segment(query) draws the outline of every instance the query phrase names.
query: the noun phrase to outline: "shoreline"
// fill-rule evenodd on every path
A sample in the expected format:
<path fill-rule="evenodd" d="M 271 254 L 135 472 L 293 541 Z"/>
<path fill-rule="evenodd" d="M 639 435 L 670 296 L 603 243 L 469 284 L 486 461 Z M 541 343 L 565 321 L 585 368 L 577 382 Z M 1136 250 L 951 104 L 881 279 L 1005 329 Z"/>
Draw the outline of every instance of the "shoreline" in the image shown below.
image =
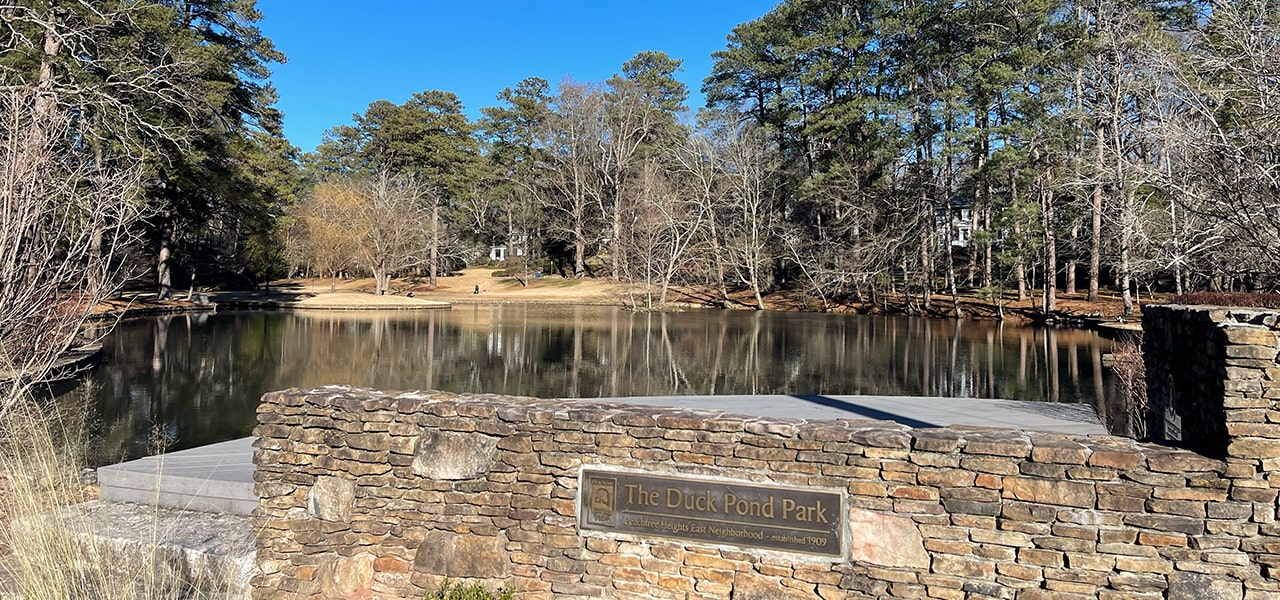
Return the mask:
<path fill-rule="evenodd" d="M 105 305 L 86 321 L 93 324 L 103 321 L 232 309 L 237 310 L 345 310 L 390 311 L 448 309 L 453 305 L 628 306 L 626 290 L 614 281 L 589 279 L 567 279 L 555 276 L 524 280 L 524 284 L 511 277 L 491 277 L 495 269 L 474 267 L 440 279 L 434 290 L 415 277 L 392 281 L 390 293 L 379 296 L 372 295 L 372 279 L 292 279 L 273 281 L 263 290 L 231 292 L 208 292 L 197 296 L 201 301 L 175 300 L 158 302 L 145 293 L 126 296 Z M 934 295 L 929 311 L 914 304 L 918 298 L 904 299 L 900 295 L 885 303 L 854 302 L 832 303 L 823 311 L 816 304 L 816 300 L 795 291 L 779 291 L 764 297 L 766 311 L 920 317 L 930 319 L 962 319 L 972 321 L 1004 321 L 1012 324 L 1095 330 L 1109 338 L 1141 328 L 1136 320 L 1120 319 L 1121 305 L 1119 297 L 1105 297 L 1095 304 L 1083 300 L 1083 293 L 1059 295 L 1059 309 L 1048 318 L 1038 311 L 1036 299 L 1005 301 L 1002 320 L 996 305 L 974 296 L 960 295 L 961 318 L 955 315 L 955 305 L 949 295 Z M 754 299 L 742 292 L 730 294 L 728 307 L 712 300 L 716 295 L 702 288 L 671 288 L 667 307 L 654 312 L 676 312 L 698 309 L 755 311 Z"/>

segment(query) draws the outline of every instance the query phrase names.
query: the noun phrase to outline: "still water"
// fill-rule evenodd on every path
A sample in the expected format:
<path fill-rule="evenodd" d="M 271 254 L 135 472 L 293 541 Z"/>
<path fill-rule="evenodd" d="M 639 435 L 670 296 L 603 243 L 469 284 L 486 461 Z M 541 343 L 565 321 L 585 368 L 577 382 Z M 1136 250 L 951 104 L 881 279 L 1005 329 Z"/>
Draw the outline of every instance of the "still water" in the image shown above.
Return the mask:
<path fill-rule="evenodd" d="M 397 313 L 333 312 L 221 312 L 133 320 L 120 323 L 105 341 L 104 363 L 92 374 L 104 460 L 148 454 L 158 447 L 175 450 L 249 435 L 259 397 L 266 391 L 337 383 L 385 389 L 431 389 L 553 397 L 727 394 L 856 394 L 974 397 L 1090 403 L 1104 414 L 1114 387 L 1101 362 L 1111 343 L 1090 331 L 1034 328 L 991 323 L 897 317 L 708 310 L 666 314 L 634 313 L 611 307 L 506 305 L 469 305 L 450 310 Z"/>

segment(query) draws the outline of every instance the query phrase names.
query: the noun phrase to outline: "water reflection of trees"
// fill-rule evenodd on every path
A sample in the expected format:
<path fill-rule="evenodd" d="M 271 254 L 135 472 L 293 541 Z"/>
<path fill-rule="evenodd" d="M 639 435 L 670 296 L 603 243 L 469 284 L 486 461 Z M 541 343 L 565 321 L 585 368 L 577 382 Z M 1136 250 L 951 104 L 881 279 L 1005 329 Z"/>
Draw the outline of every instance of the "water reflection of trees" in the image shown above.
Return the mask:
<path fill-rule="evenodd" d="M 695 311 L 683 313 L 633 313 L 605 307 L 550 307 L 509 305 L 459 307 L 452 311 L 407 313 L 241 313 L 168 317 L 123 323 L 109 341 L 107 364 L 98 372 L 104 428 L 113 437 L 131 440 L 131 455 L 144 451 L 153 424 L 183 447 L 246 435 L 251 428 L 258 396 L 268 390 L 342 383 L 386 389 L 434 389 L 556 397 L 592 397 L 683 394 L 853 394 L 984 397 L 1092 403 L 1102 408 L 1110 386 L 1101 369 L 1101 353 L 1110 345 L 1092 332 L 1025 328 L 989 323 L 901 318 L 731 311 Z"/>

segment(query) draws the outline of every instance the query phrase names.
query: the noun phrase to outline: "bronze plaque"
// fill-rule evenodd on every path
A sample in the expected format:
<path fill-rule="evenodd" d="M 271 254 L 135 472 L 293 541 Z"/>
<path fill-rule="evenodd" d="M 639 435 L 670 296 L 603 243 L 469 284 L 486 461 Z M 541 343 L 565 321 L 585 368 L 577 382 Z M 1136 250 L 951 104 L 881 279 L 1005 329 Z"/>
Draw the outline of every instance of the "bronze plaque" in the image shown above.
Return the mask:
<path fill-rule="evenodd" d="M 833 557 L 843 557 L 842 536 L 845 512 L 840 492 L 748 483 L 585 469 L 581 473 L 579 525 L 583 529 L 665 537 L 747 547 L 808 553 Z"/>

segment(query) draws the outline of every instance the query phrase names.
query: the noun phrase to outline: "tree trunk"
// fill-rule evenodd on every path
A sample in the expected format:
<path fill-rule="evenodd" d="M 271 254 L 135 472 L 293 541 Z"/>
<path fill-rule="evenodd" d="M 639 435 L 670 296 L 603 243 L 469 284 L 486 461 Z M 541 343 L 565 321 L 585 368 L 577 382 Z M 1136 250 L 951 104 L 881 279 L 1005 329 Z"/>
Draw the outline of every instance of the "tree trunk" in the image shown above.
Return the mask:
<path fill-rule="evenodd" d="M 439 223 L 439 200 L 434 200 L 432 206 L 432 218 L 431 225 L 432 229 L 429 262 L 429 288 L 433 290 L 437 288 L 437 283 L 439 260 L 440 230 Z"/>
<path fill-rule="evenodd" d="M 1043 205 L 1044 235 L 1046 253 L 1044 269 L 1044 295 L 1043 302 L 1045 316 L 1049 315 L 1056 310 L 1057 280 L 1057 270 L 1056 235 L 1054 229 L 1054 195 L 1052 190 L 1042 190 Z"/>
<path fill-rule="evenodd" d="M 1121 264 L 1121 281 L 1124 315 L 1131 315 L 1134 311 L 1134 304 L 1132 294 L 1132 268 L 1131 261 L 1132 237 L 1131 226 L 1127 224 L 1131 219 L 1125 218 L 1126 223 L 1122 229 L 1120 242 L 1121 242 L 1120 254 Z M 1126 218 L 1131 212 L 1134 199 L 1132 191 L 1127 191 L 1125 197 L 1125 204 Z"/>
<path fill-rule="evenodd" d="M 1037 185 L 1041 199 L 1041 214 L 1043 218 L 1044 238 L 1044 317 L 1057 310 L 1057 234 L 1053 230 L 1053 189 L 1047 186 L 1052 179 L 1052 169 L 1047 169 Z M 1032 160 L 1039 162 L 1039 151 L 1037 147 L 1032 153 Z"/>
<path fill-rule="evenodd" d="M 722 251 L 718 238 L 718 233 L 715 223 L 714 215 L 710 220 L 709 229 L 710 241 L 716 280 L 716 285 L 721 298 L 722 306 L 728 306 L 731 301 L 727 290 L 726 273 Z"/>
<path fill-rule="evenodd" d="M 56 32 L 59 28 L 58 11 L 56 7 L 48 13 L 49 22 L 45 28 L 43 44 L 43 54 L 40 67 L 38 85 L 39 92 L 36 98 L 35 113 L 38 121 L 42 122 L 52 114 L 57 102 L 54 90 L 54 79 L 53 64 L 57 56 L 61 52 L 62 39 Z"/>
<path fill-rule="evenodd" d="M 952 298 L 954 311 L 957 318 L 963 318 L 964 316 L 959 299 L 956 279 L 957 278 L 954 259 L 953 244 L 953 229 L 951 225 L 952 213 L 949 201 L 946 213 L 946 233 L 945 238 L 947 266 L 947 283 L 949 288 L 949 292 Z"/>
<path fill-rule="evenodd" d="M 921 260 L 921 269 L 920 274 L 922 309 L 928 311 L 931 307 L 931 288 L 932 268 L 929 249 L 931 239 L 931 235 L 930 227 L 927 226 L 922 229 L 920 244 Z"/>
<path fill-rule="evenodd" d="M 1099 126 L 1095 129 L 1096 145 L 1095 163 L 1096 169 L 1095 177 L 1100 179 L 1095 182 L 1092 190 L 1091 217 L 1091 229 L 1088 301 L 1095 303 L 1098 299 L 1100 274 L 1101 252 L 1103 193 L 1102 184 L 1100 180 L 1103 170 L 1104 153 L 1103 128 Z"/>
<path fill-rule="evenodd" d="M 173 226 L 171 218 L 165 217 L 160 229 L 161 234 L 156 266 L 157 276 L 157 296 L 159 300 L 169 300 L 172 296 L 172 285 L 171 262 Z"/>
<path fill-rule="evenodd" d="M 1066 262 L 1065 269 L 1065 290 L 1067 294 L 1076 294 L 1076 272 L 1078 267 L 1078 263 L 1074 258 Z M 1079 225 L 1074 225 L 1071 231 L 1072 247 L 1076 248 L 1075 242 L 1079 239 Z"/>
<path fill-rule="evenodd" d="M 983 254 L 984 258 L 983 269 L 983 277 L 982 282 L 984 287 L 991 287 L 994 282 L 993 277 L 994 263 L 993 246 L 989 239 L 983 245 Z M 991 227 L 991 207 L 984 207 L 983 212 L 983 226 L 984 230 L 990 231 Z"/>
<path fill-rule="evenodd" d="M 612 218 L 612 237 L 610 245 L 611 269 L 612 276 L 616 281 L 622 277 L 620 272 L 622 257 L 622 253 L 624 246 L 621 239 L 622 227 L 621 194 L 621 190 L 616 190 L 613 203 Z"/>
<path fill-rule="evenodd" d="M 584 242 L 581 222 L 575 226 L 574 234 L 574 278 L 581 278 L 585 276 L 585 240 Z"/>

